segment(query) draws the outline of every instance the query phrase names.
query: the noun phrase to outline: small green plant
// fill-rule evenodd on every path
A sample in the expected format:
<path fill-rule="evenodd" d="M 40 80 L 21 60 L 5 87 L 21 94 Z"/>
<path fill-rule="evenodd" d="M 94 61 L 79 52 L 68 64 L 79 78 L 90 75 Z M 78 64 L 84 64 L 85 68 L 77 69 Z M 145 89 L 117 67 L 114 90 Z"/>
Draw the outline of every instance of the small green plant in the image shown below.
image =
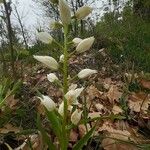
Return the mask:
<path fill-rule="evenodd" d="M 10 96 L 14 94 L 20 86 L 21 84 L 21 82 L 19 81 L 15 83 L 12 83 L 14 82 L 6 78 L 4 78 L 2 82 L 1 80 L 0 89 L 0 110 L 1 108 L 4 104 L 6 99 Z"/>
<path fill-rule="evenodd" d="M 78 105 L 79 103 L 77 99 L 81 93 L 84 89 L 84 87 L 78 88 L 72 84 L 75 79 L 83 79 L 93 74 L 97 73 L 98 71 L 87 68 L 82 70 L 74 77 L 69 79 L 69 58 L 74 54 L 78 55 L 90 49 L 95 39 L 94 37 L 90 37 L 85 39 L 75 38 L 71 41 L 69 41 L 70 24 L 73 19 L 81 20 L 82 19 L 89 15 L 92 11 L 91 7 L 86 6 L 80 7 L 72 18 L 71 15 L 71 11 L 66 1 L 62 0 L 58 0 L 58 5 L 61 21 L 62 23 L 58 22 L 53 24 L 53 27 L 55 27 L 55 24 L 60 27 L 63 29 L 64 39 L 64 44 L 62 45 L 54 39 L 48 33 L 44 32 L 38 32 L 38 39 L 47 44 L 55 43 L 58 47 L 62 53 L 58 64 L 57 60 L 50 56 L 40 56 L 34 55 L 34 58 L 48 67 L 53 71 L 59 71 L 63 76 L 63 81 L 59 80 L 55 73 L 51 73 L 46 76 L 51 83 L 55 83 L 58 87 L 62 89 L 63 93 L 63 99 L 61 103 L 57 109 L 57 104 L 48 96 L 40 94 L 39 98 L 41 102 L 45 107 L 46 116 L 50 122 L 53 132 L 57 138 L 59 142 L 59 149 L 63 150 L 67 150 L 69 142 L 69 138 L 71 130 L 79 125 L 81 121 L 82 116 L 84 108 L 79 109 Z M 49 149 L 53 150 L 57 149 L 53 142 L 49 137 L 46 131 L 42 127 L 40 116 L 38 116 L 38 122 L 37 120 L 38 127 L 41 132 L 43 136 L 44 142 L 48 145 Z M 73 150 L 77 150 L 81 149 L 91 136 L 94 130 L 95 130 L 95 126 L 89 130 L 82 139 L 81 139 L 74 145 Z M 72 52 L 68 50 L 71 45 L 75 50 Z M 88 122 L 85 117 L 82 122 Z"/>

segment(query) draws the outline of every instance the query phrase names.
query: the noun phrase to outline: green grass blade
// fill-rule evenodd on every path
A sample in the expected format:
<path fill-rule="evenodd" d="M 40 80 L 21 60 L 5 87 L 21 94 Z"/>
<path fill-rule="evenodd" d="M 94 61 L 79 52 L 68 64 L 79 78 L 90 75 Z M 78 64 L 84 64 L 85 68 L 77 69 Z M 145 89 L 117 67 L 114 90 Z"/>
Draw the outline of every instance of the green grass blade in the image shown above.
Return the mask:
<path fill-rule="evenodd" d="M 61 124 L 58 117 L 55 113 L 54 111 L 49 111 L 45 109 L 46 110 L 46 114 L 48 118 L 48 119 L 50 122 L 52 126 L 52 129 L 58 138 L 59 138 L 63 135 L 60 134 L 62 133 L 61 130 Z"/>
<path fill-rule="evenodd" d="M 88 132 L 87 133 L 84 137 L 79 140 L 77 144 L 73 147 L 73 150 L 81 150 L 84 145 L 89 139 L 93 133 L 95 129 L 95 126 Z"/>
<path fill-rule="evenodd" d="M 46 132 L 42 127 L 41 124 L 41 120 L 39 114 L 37 117 L 37 126 L 42 135 L 43 141 L 44 142 L 48 145 L 48 149 L 51 150 L 56 150 L 56 149 L 54 145 L 51 141 Z"/>

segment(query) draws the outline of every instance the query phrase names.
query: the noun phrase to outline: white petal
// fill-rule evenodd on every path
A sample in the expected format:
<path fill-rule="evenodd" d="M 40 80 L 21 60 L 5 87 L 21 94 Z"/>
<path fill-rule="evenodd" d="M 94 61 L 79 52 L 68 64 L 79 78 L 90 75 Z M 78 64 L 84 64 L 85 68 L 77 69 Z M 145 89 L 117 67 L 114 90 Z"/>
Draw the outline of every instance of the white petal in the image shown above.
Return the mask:
<path fill-rule="evenodd" d="M 78 103 L 75 90 L 72 90 L 68 91 L 65 95 L 65 97 L 67 100 L 68 105 L 78 105 Z"/>
<path fill-rule="evenodd" d="M 41 62 L 51 69 L 53 70 L 57 70 L 59 66 L 57 62 L 53 57 L 47 56 L 38 56 L 34 55 L 33 57 L 40 62 Z"/>
<path fill-rule="evenodd" d="M 76 50 L 78 53 L 82 53 L 90 49 L 94 42 L 95 38 L 93 37 L 89 37 L 91 38 L 87 38 L 81 41 L 76 48 Z"/>
<path fill-rule="evenodd" d="M 71 41 L 73 42 L 76 47 L 82 40 L 81 38 L 80 38 L 75 38 Z"/>
<path fill-rule="evenodd" d="M 46 32 L 38 32 L 37 36 L 39 40 L 43 42 L 43 43 L 50 44 L 52 43 L 53 39 L 51 36 L 51 35 Z"/>
<path fill-rule="evenodd" d="M 80 71 L 77 76 L 78 76 L 78 78 L 82 79 L 87 77 L 93 74 L 97 73 L 97 70 L 88 69 L 84 69 Z"/>
<path fill-rule="evenodd" d="M 61 20 L 64 25 L 66 25 L 70 24 L 71 20 L 71 13 L 70 8 L 67 3 L 66 0 L 59 0 L 59 8 Z"/>
<path fill-rule="evenodd" d="M 77 84 L 72 84 L 69 86 L 69 90 L 75 90 L 77 88 Z"/>
<path fill-rule="evenodd" d="M 53 82 L 59 80 L 55 74 L 53 73 L 51 73 L 47 75 L 47 79 L 51 82 Z"/>
<path fill-rule="evenodd" d="M 83 88 L 78 88 L 74 90 L 72 89 L 68 91 L 65 95 L 66 100 L 67 98 L 68 105 L 78 105 L 79 104 L 77 99 L 83 90 L 85 88 L 81 87 Z"/>
<path fill-rule="evenodd" d="M 56 105 L 54 101 L 48 96 L 46 96 L 42 95 L 42 97 L 38 97 L 41 101 L 41 103 L 45 106 L 47 110 L 52 111 L 56 108 Z"/>
<path fill-rule="evenodd" d="M 76 109 L 71 116 L 71 122 L 75 125 L 77 125 L 81 119 L 82 111 L 80 112 L 79 113 L 77 109 Z"/>
<path fill-rule="evenodd" d="M 92 12 L 92 8 L 88 6 L 83 6 L 79 8 L 75 14 L 76 18 L 79 19 L 83 19 L 87 16 Z"/>
<path fill-rule="evenodd" d="M 76 98 L 80 96 L 81 92 L 85 89 L 83 88 L 84 87 L 75 89 L 75 92 Z"/>
<path fill-rule="evenodd" d="M 64 116 L 64 102 L 62 102 L 59 107 L 58 112 L 61 116 Z"/>
<path fill-rule="evenodd" d="M 59 62 L 63 63 L 64 61 L 64 55 L 62 54 L 59 59 Z"/>
<path fill-rule="evenodd" d="M 59 107 L 58 112 L 61 116 L 64 116 L 64 102 L 62 102 Z M 68 109 L 71 113 L 73 106 L 69 105 L 68 105 Z"/>

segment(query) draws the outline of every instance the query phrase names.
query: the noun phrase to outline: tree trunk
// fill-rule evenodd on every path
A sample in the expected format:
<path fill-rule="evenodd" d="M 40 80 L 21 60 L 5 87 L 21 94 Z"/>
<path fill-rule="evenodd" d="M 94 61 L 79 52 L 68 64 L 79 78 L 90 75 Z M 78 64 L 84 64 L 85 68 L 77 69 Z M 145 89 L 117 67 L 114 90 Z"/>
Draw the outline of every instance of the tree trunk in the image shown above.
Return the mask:
<path fill-rule="evenodd" d="M 14 6 L 17 17 L 16 15 L 16 19 L 17 18 L 20 25 L 22 35 L 24 42 L 26 50 L 28 50 L 28 46 L 25 34 L 24 27 L 22 23 L 21 18 L 19 14 L 16 6 Z"/>
<path fill-rule="evenodd" d="M 7 29 L 9 42 L 9 46 L 11 55 L 11 64 L 12 70 L 13 78 L 16 79 L 16 75 L 15 64 L 15 58 L 14 54 L 13 41 L 12 34 L 13 36 L 12 29 L 10 18 L 11 10 L 10 6 L 10 2 L 6 2 L 6 0 L 3 0 L 4 7 L 5 9 L 5 13 L 7 20 Z"/>

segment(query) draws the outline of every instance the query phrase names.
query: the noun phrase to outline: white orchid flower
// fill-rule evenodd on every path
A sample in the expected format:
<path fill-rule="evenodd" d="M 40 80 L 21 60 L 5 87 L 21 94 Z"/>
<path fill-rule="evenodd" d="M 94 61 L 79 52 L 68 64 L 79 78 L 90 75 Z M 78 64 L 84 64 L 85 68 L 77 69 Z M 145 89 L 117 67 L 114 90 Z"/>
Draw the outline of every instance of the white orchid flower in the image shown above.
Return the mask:
<path fill-rule="evenodd" d="M 76 50 L 78 53 L 82 53 L 90 49 L 94 42 L 95 38 L 94 37 L 90 37 L 88 38 L 87 38 L 81 41 L 76 48 Z"/>
<path fill-rule="evenodd" d="M 93 74 L 97 73 L 97 70 L 88 69 L 84 69 L 80 71 L 77 76 L 78 76 L 78 78 L 82 79 L 87 77 Z"/>
<path fill-rule="evenodd" d="M 40 56 L 34 55 L 33 57 L 40 62 L 44 64 L 48 67 L 53 70 L 58 70 L 59 65 L 58 64 L 56 60 L 52 57 L 48 56 Z"/>
<path fill-rule="evenodd" d="M 54 101 L 48 96 L 46 96 L 42 95 L 42 97 L 38 97 L 43 105 L 45 106 L 48 111 L 54 111 L 52 110 L 56 109 L 56 105 Z"/>
<path fill-rule="evenodd" d="M 75 17 L 80 20 L 81 19 L 83 19 L 91 13 L 93 9 L 91 7 L 87 6 L 83 6 L 79 8 L 75 14 Z"/>
<path fill-rule="evenodd" d="M 77 45 L 83 40 L 80 38 L 75 38 L 71 41 L 73 42 L 75 46 L 79 46 Z"/>
<path fill-rule="evenodd" d="M 53 83 L 54 82 L 59 80 L 58 77 L 53 73 L 51 73 L 47 75 L 47 79 L 51 82 Z"/>
<path fill-rule="evenodd" d="M 72 114 L 71 117 L 71 122 L 75 125 L 77 125 L 81 119 L 82 111 L 80 112 L 79 113 L 77 108 Z"/>
<path fill-rule="evenodd" d="M 64 55 L 62 54 L 59 59 L 59 62 L 63 63 L 64 61 Z"/>
<path fill-rule="evenodd" d="M 62 116 L 64 116 L 64 102 L 62 102 L 59 106 L 58 113 Z M 71 113 L 73 106 L 69 105 L 68 105 L 68 109 Z"/>
<path fill-rule="evenodd" d="M 66 0 L 59 0 L 59 7 L 61 22 L 62 20 L 63 25 L 67 25 L 70 24 L 71 20 L 71 12 L 70 8 L 67 3 Z"/>
<path fill-rule="evenodd" d="M 83 88 L 78 88 L 74 90 L 72 90 L 72 89 L 68 91 L 65 95 L 66 100 L 67 98 L 68 105 L 78 105 L 79 104 L 77 99 L 83 90 L 85 88 L 81 87 Z"/>
<path fill-rule="evenodd" d="M 53 40 L 52 36 L 46 32 L 38 32 L 37 36 L 38 40 L 42 41 L 42 42 L 47 44 L 51 44 Z"/>

